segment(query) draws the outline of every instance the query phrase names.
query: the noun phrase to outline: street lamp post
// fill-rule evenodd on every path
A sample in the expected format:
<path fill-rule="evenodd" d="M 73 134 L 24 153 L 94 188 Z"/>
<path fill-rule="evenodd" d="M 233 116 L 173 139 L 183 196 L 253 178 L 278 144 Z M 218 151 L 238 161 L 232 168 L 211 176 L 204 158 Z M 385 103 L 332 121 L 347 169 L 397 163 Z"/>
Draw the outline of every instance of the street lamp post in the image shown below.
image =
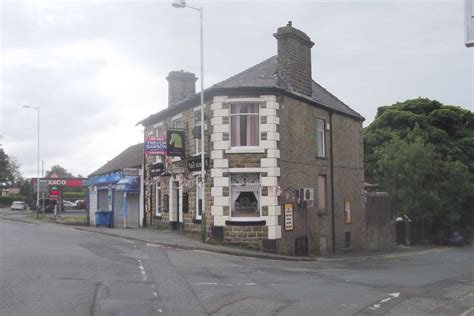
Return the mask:
<path fill-rule="evenodd" d="M 201 96 L 201 161 L 201 192 L 202 200 L 201 229 L 201 240 L 205 242 L 206 236 L 206 229 L 205 206 L 205 151 L 205 143 L 204 132 L 205 128 L 204 113 L 205 108 L 204 99 L 204 69 L 203 46 L 203 7 L 196 7 L 188 6 L 185 0 L 175 0 L 172 4 L 173 7 L 178 8 L 189 8 L 198 11 L 200 15 L 200 56 Z"/>
<path fill-rule="evenodd" d="M 40 186 L 40 107 L 28 106 L 24 105 L 23 107 L 26 108 L 33 109 L 37 111 L 37 194 L 36 209 L 36 213 L 38 219 L 39 214 L 38 210 L 39 206 Z"/>

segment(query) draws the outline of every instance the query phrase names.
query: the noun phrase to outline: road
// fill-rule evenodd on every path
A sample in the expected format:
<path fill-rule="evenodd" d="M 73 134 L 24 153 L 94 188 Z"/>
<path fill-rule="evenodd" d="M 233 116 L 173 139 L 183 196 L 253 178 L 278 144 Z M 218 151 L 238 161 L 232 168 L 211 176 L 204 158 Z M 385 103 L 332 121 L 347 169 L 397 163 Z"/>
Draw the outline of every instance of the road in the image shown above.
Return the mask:
<path fill-rule="evenodd" d="M 129 240 L 76 230 L 72 227 L 49 223 L 31 224 L 4 219 L 0 219 L 0 315 L 258 315 L 404 315 L 409 314 L 462 315 L 474 315 L 474 310 L 468 311 L 474 304 L 473 268 L 474 254 L 471 248 L 431 248 L 420 252 L 389 255 L 378 259 L 363 258 L 356 260 L 345 260 L 309 262 L 291 262 L 237 257 L 204 252 L 164 248 Z"/>

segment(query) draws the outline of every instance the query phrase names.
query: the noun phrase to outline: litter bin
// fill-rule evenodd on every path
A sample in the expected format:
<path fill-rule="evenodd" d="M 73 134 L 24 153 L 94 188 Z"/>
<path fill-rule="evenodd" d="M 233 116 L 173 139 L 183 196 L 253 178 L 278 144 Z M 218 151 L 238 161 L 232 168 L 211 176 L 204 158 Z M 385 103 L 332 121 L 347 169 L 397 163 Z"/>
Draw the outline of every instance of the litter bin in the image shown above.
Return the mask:
<path fill-rule="evenodd" d="M 95 213 L 96 219 L 96 226 L 106 226 L 110 228 L 111 226 L 111 213 L 113 212 L 107 211 L 98 211 Z"/>

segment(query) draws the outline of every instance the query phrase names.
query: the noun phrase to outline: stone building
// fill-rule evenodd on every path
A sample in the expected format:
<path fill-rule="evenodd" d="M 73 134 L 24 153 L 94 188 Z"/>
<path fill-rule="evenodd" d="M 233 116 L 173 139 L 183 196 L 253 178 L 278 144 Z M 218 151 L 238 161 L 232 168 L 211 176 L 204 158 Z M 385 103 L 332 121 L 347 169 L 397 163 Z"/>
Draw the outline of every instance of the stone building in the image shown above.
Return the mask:
<path fill-rule="evenodd" d="M 278 50 L 276 55 L 205 90 L 205 155 L 209 161 L 205 176 L 206 236 L 226 243 L 283 254 L 298 255 L 340 252 L 366 248 L 366 220 L 364 202 L 364 182 L 362 128 L 363 117 L 317 83 L 311 78 L 311 49 L 314 44 L 305 33 L 289 24 L 279 28 L 275 34 Z M 199 232 L 201 216 L 199 188 L 196 184 L 200 173 L 199 165 L 200 95 L 195 93 L 195 75 L 184 71 L 174 71 L 169 73 L 169 103 L 167 108 L 142 120 L 146 136 L 164 136 L 175 129 L 183 132 L 185 153 L 182 157 L 146 156 L 146 177 L 145 194 L 146 204 L 153 223 L 190 232 Z"/>

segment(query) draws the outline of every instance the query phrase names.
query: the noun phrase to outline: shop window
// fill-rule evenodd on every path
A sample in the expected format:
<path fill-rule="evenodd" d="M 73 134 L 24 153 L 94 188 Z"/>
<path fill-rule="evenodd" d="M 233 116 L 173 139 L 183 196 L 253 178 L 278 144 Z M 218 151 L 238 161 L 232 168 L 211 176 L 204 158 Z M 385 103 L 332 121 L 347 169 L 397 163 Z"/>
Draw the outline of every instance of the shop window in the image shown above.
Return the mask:
<path fill-rule="evenodd" d="M 325 144 L 325 121 L 322 119 L 316 119 L 316 139 L 317 153 L 317 157 L 321 157 L 322 158 L 326 157 L 326 152 L 325 154 L 326 149 Z"/>
<path fill-rule="evenodd" d="M 159 182 L 156 186 L 156 190 L 155 211 L 155 215 L 157 216 L 161 216 L 161 188 Z"/>
<path fill-rule="evenodd" d="M 260 217 L 260 175 L 257 173 L 235 173 L 231 175 L 231 217 Z"/>
<path fill-rule="evenodd" d="M 259 146 L 259 103 L 238 103 L 236 104 L 231 104 L 230 109 L 231 145 L 233 147 L 254 147 Z"/>

